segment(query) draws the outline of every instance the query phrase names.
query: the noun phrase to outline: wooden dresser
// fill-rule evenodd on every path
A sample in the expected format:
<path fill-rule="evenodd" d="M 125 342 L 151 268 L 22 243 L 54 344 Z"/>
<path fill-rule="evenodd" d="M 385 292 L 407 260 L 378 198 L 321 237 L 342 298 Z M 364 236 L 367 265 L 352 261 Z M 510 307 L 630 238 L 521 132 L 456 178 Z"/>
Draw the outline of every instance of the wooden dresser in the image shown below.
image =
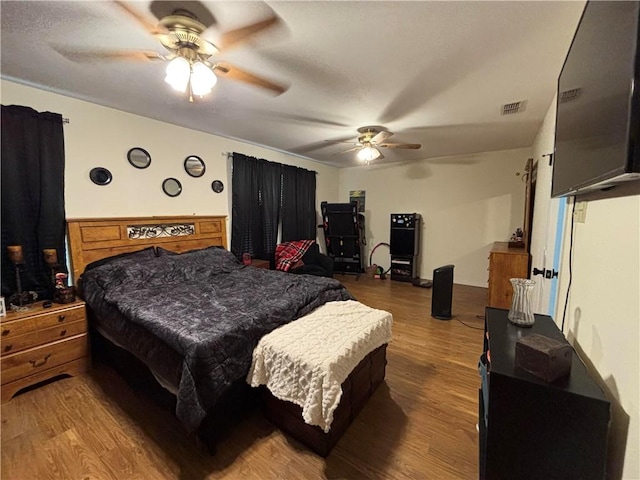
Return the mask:
<path fill-rule="evenodd" d="M 6 316 L 0 318 L 1 398 L 2 403 L 11 399 L 20 389 L 63 374 L 77 375 L 86 371 L 90 363 L 85 304 L 82 300 L 66 304 L 54 304 L 49 308 L 42 308 L 42 302 L 35 303 L 29 310 L 22 312 L 9 311 Z"/>
<path fill-rule="evenodd" d="M 512 286 L 510 282 L 510 278 L 529 278 L 529 262 L 530 254 L 523 248 L 508 248 L 508 242 L 495 242 L 492 247 L 489 256 L 488 303 L 489 307 L 510 309 L 511 304 L 512 294 Z"/>

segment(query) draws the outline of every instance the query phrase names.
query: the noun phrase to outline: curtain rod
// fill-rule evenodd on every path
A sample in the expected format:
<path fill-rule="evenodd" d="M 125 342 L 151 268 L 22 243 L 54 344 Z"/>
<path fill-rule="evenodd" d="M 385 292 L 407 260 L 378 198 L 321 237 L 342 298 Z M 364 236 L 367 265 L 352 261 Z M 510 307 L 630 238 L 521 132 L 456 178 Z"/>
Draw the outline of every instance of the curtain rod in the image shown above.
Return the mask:
<path fill-rule="evenodd" d="M 228 160 L 233 158 L 233 152 L 223 152 L 225 151 L 221 152 L 221 155 L 226 157 Z M 302 168 L 302 169 L 311 171 L 316 174 L 318 174 L 318 172 L 314 170 L 305 169 L 302 167 L 298 167 L 294 165 L 288 165 L 290 166 L 294 166 L 298 168 Z M 265 160 L 268 161 L 270 160 Z"/>

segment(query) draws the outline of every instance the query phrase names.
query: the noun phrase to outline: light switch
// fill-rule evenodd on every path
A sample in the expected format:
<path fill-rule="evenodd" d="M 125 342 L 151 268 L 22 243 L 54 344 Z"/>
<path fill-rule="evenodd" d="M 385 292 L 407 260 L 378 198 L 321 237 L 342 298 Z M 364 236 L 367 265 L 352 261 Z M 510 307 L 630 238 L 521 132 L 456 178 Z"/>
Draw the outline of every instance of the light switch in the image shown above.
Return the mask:
<path fill-rule="evenodd" d="M 587 202 L 588 201 L 579 201 L 575 203 L 574 216 L 574 221 L 577 223 L 585 223 L 586 218 Z"/>

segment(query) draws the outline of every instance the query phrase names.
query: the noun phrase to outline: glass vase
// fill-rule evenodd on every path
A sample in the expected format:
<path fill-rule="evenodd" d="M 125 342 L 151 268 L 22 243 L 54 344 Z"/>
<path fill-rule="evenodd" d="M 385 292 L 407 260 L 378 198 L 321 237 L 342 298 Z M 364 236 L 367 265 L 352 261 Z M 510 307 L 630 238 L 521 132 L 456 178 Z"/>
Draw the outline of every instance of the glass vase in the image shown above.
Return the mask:
<path fill-rule="evenodd" d="M 513 294 L 511 306 L 508 314 L 508 318 L 510 322 L 518 326 L 525 327 L 531 327 L 535 322 L 531 299 L 533 288 L 535 284 L 534 280 L 518 278 L 511 278 L 510 281 L 513 287 Z"/>

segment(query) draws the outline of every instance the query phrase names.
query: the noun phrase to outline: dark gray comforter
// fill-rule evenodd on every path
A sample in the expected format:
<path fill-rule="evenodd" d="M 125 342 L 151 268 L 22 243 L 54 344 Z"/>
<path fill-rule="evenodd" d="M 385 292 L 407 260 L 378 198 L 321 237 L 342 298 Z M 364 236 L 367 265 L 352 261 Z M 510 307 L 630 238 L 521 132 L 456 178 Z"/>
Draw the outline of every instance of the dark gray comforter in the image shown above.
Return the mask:
<path fill-rule="evenodd" d="M 86 272 L 82 278 L 83 295 L 94 316 L 104 323 L 115 317 L 114 312 L 136 325 L 136 329 L 156 336 L 182 359 L 182 368 L 178 388 L 176 414 L 189 431 L 194 431 L 226 389 L 235 381 L 247 376 L 253 350 L 262 336 L 330 301 L 351 299 L 350 294 L 338 281 L 322 277 L 302 276 L 244 266 L 229 252 L 217 247 L 177 255 L 154 258 L 139 258 L 135 256 L 119 258 Z M 143 360 L 150 352 L 133 352 Z M 135 345 L 136 339 L 126 338 L 124 344 Z"/>

